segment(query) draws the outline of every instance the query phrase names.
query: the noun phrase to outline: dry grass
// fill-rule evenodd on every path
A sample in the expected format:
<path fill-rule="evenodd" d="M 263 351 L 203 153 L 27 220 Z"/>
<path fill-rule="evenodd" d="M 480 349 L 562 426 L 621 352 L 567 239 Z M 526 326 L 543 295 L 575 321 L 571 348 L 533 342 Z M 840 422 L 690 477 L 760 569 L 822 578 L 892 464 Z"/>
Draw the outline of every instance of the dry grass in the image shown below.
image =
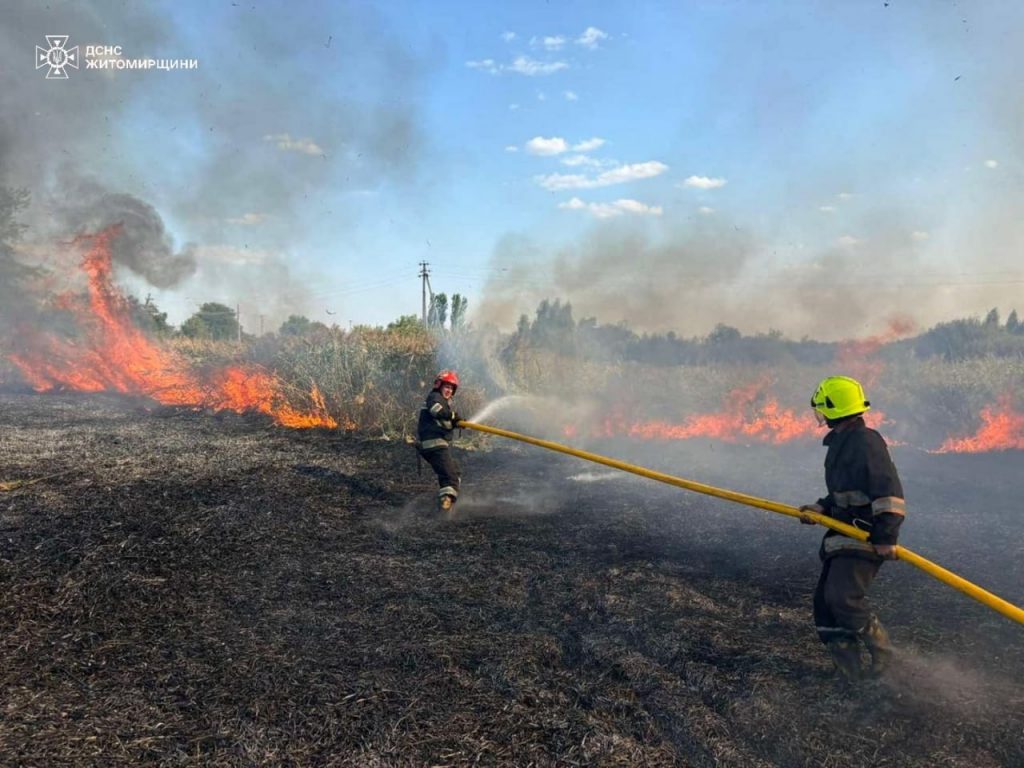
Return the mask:
<path fill-rule="evenodd" d="M 412 434 L 416 411 L 438 368 L 455 366 L 463 377 L 457 405 L 463 414 L 473 413 L 486 402 L 505 394 L 529 394 L 558 399 L 567 409 L 589 402 L 599 414 L 613 408 L 630 418 L 645 418 L 681 422 L 693 415 L 735 408 L 729 394 L 736 388 L 763 381 L 763 395 L 775 399 L 782 408 L 802 413 L 814 384 L 823 376 L 839 372 L 835 366 L 771 366 L 729 365 L 664 367 L 587 361 L 541 349 L 519 348 L 516 358 L 501 360 L 501 340 L 481 333 L 436 336 L 419 329 L 389 330 L 357 328 L 353 331 L 322 330 L 303 337 L 266 337 L 238 343 L 178 339 L 169 341 L 178 354 L 200 372 L 240 363 L 256 364 L 277 376 L 290 403 L 300 409 L 311 407 L 310 392 L 314 386 L 324 395 L 329 411 L 344 424 L 354 424 L 362 433 L 400 439 Z M 885 355 L 848 360 L 844 371 L 867 379 L 872 402 L 889 416 L 888 437 L 918 446 L 937 447 L 947 437 L 971 434 L 979 425 L 979 412 L 1003 395 L 1024 391 L 1024 359 L 995 357 L 951 363 L 937 358 L 920 360 Z M 9 362 L 0 358 L 0 382 L 15 383 L 20 379 Z"/>

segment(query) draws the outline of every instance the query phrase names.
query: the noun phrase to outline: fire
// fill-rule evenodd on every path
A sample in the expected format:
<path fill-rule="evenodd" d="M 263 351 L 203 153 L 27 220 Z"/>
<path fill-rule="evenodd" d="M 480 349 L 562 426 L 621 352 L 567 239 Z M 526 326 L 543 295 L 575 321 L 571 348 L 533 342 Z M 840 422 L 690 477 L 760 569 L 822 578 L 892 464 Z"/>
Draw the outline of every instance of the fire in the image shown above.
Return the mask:
<path fill-rule="evenodd" d="M 639 422 L 629 425 L 627 434 L 632 437 L 648 439 L 691 439 L 695 437 L 710 437 L 729 442 L 754 441 L 779 444 L 819 434 L 820 430 L 810 410 L 799 414 L 792 410 L 781 407 L 775 399 L 763 393 L 769 381 L 762 379 L 751 384 L 733 389 L 726 397 L 721 410 L 710 413 L 692 415 L 685 422 L 674 424 L 662 421 Z"/>
<path fill-rule="evenodd" d="M 881 347 L 913 332 L 915 327 L 911 320 L 899 317 L 889 318 L 887 329 L 884 333 L 863 339 L 847 340 L 839 343 L 835 357 L 835 363 L 837 370 L 843 371 L 856 378 L 869 390 L 875 387 L 884 369 L 883 362 L 873 358 Z"/>
<path fill-rule="evenodd" d="M 598 437 L 626 436 L 637 439 L 652 440 L 685 440 L 704 437 L 733 443 L 754 442 L 781 444 L 803 439 L 819 439 L 825 435 L 825 429 L 819 426 L 809 406 L 799 412 L 780 406 L 777 400 L 765 392 L 772 381 L 767 376 L 750 384 L 738 387 L 727 394 L 719 411 L 692 415 L 680 423 L 661 420 L 629 421 L 622 417 L 607 418 L 598 428 L 591 430 L 592 435 Z M 867 424 L 876 429 L 887 421 L 884 413 L 872 410 L 863 415 Z M 581 430 L 575 425 L 569 425 L 562 430 L 566 438 L 576 438 Z"/>
<path fill-rule="evenodd" d="M 29 330 L 23 333 L 24 349 L 9 356 L 30 386 L 40 392 L 61 388 L 91 392 L 109 391 L 145 395 L 163 404 L 264 413 L 280 425 L 294 428 L 337 427 L 338 423 L 328 412 L 322 395 L 314 384 L 309 394 L 313 406 L 308 412 L 297 409 L 288 402 L 279 379 L 261 369 L 246 365 L 230 366 L 203 380 L 179 355 L 154 343 L 132 323 L 127 302 L 112 282 L 111 243 L 121 230 L 117 225 L 94 235 L 79 236 L 72 244 L 83 249 L 82 268 L 88 279 L 87 300 L 68 295 L 58 297 L 58 307 L 73 313 L 80 333 L 73 339 Z"/>
<path fill-rule="evenodd" d="M 1006 393 L 999 398 L 996 407 L 987 406 L 980 413 L 982 424 L 975 434 L 968 437 L 947 439 L 936 452 L 940 453 L 957 452 L 967 452 L 972 453 L 1003 450 L 1024 450 L 1024 414 L 1014 409 L 1010 393 Z"/>
<path fill-rule="evenodd" d="M 278 380 L 265 372 L 256 370 L 231 367 L 219 373 L 215 378 L 215 385 L 212 392 L 213 401 L 206 403 L 217 409 L 227 409 L 239 412 L 254 410 L 272 417 L 279 425 L 293 428 L 338 427 L 337 421 L 329 415 L 322 395 L 316 385 L 312 385 L 310 396 L 313 406 L 311 411 L 303 412 L 294 408 L 283 398 Z"/>

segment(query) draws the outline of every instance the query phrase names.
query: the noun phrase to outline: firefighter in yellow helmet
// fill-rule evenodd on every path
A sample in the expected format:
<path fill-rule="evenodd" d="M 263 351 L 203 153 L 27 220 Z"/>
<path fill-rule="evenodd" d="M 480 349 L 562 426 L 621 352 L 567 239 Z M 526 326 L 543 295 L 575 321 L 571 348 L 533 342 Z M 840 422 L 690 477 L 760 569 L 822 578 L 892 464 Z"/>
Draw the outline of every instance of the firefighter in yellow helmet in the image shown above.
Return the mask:
<path fill-rule="evenodd" d="M 820 425 L 830 428 L 823 441 L 827 449 L 825 465 L 826 496 L 800 509 L 828 516 L 868 532 L 868 541 L 859 541 L 829 529 L 819 549 L 823 565 L 813 600 L 813 614 L 819 637 L 828 649 L 841 679 L 850 683 L 867 675 L 878 676 L 892 660 L 893 649 L 888 634 L 868 605 L 867 593 L 885 559 L 895 559 L 898 532 L 905 515 L 905 502 L 901 482 L 884 440 L 878 432 L 866 426 L 862 414 L 871 408 L 860 382 L 846 376 L 831 376 L 821 381 L 810 401 Z M 865 669 L 861 662 L 861 642 L 871 656 L 870 667 Z M 804 517 L 801 522 L 813 524 L 814 520 Z"/>

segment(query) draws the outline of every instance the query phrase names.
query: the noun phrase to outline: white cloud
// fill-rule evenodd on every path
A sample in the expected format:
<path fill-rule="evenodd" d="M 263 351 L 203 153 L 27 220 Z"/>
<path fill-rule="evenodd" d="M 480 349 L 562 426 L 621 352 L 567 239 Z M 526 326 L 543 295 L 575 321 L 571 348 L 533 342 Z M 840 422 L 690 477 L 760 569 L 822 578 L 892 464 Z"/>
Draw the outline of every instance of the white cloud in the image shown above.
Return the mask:
<path fill-rule="evenodd" d="M 703 215 L 711 215 L 715 213 L 715 209 L 707 206 L 702 206 L 698 208 L 698 212 Z"/>
<path fill-rule="evenodd" d="M 534 181 L 539 185 L 551 191 L 570 189 L 584 189 L 595 187 L 594 180 L 582 175 L 576 174 L 552 174 L 533 177 Z"/>
<path fill-rule="evenodd" d="M 527 76 L 540 76 L 549 75 L 560 70 L 568 68 L 568 64 L 560 61 L 550 62 L 543 62 L 532 59 L 526 56 L 518 56 L 509 67 L 503 67 L 503 69 Z"/>
<path fill-rule="evenodd" d="M 609 218 L 625 214 L 661 216 L 663 212 L 662 206 L 651 206 L 632 199 L 619 199 L 609 203 L 585 203 L 577 197 L 573 197 L 568 202 L 558 204 L 560 209 L 573 210 L 585 210 L 598 218 Z"/>
<path fill-rule="evenodd" d="M 520 105 L 516 103 L 511 103 L 513 104 L 509 104 L 509 110 L 511 111 L 515 111 L 519 109 Z"/>
<path fill-rule="evenodd" d="M 579 97 L 576 93 L 570 90 L 564 91 L 564 96 L 567 101 L 577 101 Z"/>
<path fill-rule="evenodd" d="M 559 50 L 566 44 L 566 38 L 562 36 L 546 36 L 537 41 L 534 38 L 536 44 L 543 46 L 547 50 L 552 51 Z"/>
<path fill-rule="evenodd" d="M 268 215 L 264 213 L 249 212 L 244 214 L 240 217 L 226 219 L 227 223 L 239 225 L 252 226 L 260 224 L 266 220 Z"/>
<path fill-rule="evenodd" d="M 538 90 L 536 93 L 537 100 L 540 101 L 544 101 L 546 100 L 546 96 L 544 92 Z"/>
<path fill-rule="evenodd" d="M 682 186 L 707 190 L 723 187 L 727 184 L 727 180 L 722 178 L 714 178 L 698 176 L 693 175 L 684 180 Z"/>
<path fill-rule="evenodd" d="M 535 177 L 536 183 L 545 188 L 552 191 L 568 189 L 587 189 L 603 187 L 657 176 L 668 170 L 668 166 L 658 161 L 650 161 L 642 163 L 623 165 L 601 173 L 595 177 L 590 177 L 577 174 L 553 174 Z"/>
<path fill-rule="evenodd" d="M 473 61 L 466 61 L 466 67 L 473 69 L 479 69 L 487 72 L 491 74 L 497 74 L 501 71 L 501 67 L 492 59 L 483 59 L 485 60 Z"/>
<path fill-rule="evenodd" d="M 594 137 L 578 143 L 572 147 L 573 151 L 583 153 L 592 151 L 604 145 L 606 140 L 596 137 Z"/>
<path fill-rule="evenodd" d="M 572 167 L 579 166 L 588 166 L 596 164 L 594 160 L 584 155 L 571 155 L 561 159 L 560 162 L 564 165 Z"/>
<path fill-rule="evenodd" d="M 830 205 L 823 205 L 819 207 L 818 211 L 830 213 L 835 212 L 836 208 Z"/>
<path fill-rule="evenodd" d="M 852 198 L 854 194 L 847 192 L 841 192 L 836 196 L 842 200 L 846 200 Z"/>
<path fill-rule="evenodd" d="M 497 75 L 506 72 L 512 72 L 528 76 L 540 76 L 549 75 L 560 70 L 568 68 L 568 64 L 562 61 L 546 62 L 539 61 L 526 56 L 519 56 L 510 64 L 500 64 L 492 59 L 487 59 L 465 62 L 466 67 L 483 71 L 493 75 Z"/>
<path fill-rule="evenodd" d="M 604 186 L 642 179 L 654 177 L 668 170 L 668 166 L 658 161 L 647 161 L 649 162 L 624 165 L 602 173 L 596 178 L 597 186 Z"/>
<path fill-rule="evenodd" d="M 589 49 L 596 49 L 601 41 L 608 38 L 608 34 L 599 29 L 591 26 L 586 29 L 576 40 L 576 44 L 583 46 Z"/>
<path fill-rule="evenodd" d="M 626 212 L 641 215 L 662 215 L 663 211 L 662 206 L 649 206 L 638 201 L 630 199 L 618 199 L 612 203 L 613 206 Z"/>
<path fill-rule="evenodd" d="M 506 42 L 510 42 L 516 39 L 516 33 L 511 31 L 506 31 L 502 33 L 501 38 L 503 40 Z"/>
<path fill-rule="evenodd" d="M 525 145 L 526 150 L 529 154 L 545 156 L 550 156 L 560 154 L 568 150 L 568 145 L 564 138 L 558 137 L 546 138 L 538 136 L 531 139 Z"/>
<path fill-rule="evenodd" d="M 606 167 L 616 165 L 615 161 L 595 158 L 581 154 L 569 155 L 559 160 L 564 165 L 572 167 L 580 166 L 595 167 Z"/>
<path fill-rule="evenodd" d="M 514 145 L 508 145 L 504 148 L 506 152 L 514 153 L 519 151 L 518 147 Z"/>
<path fill-rule="evenodd" d="M 985 161 L 985 166 L 991 169 L 998 167 L 998 163 L 995 159 L 990 159 Z"/>
<path fill-rule="evenodd" d="M 852 247 L 857 245 L 861 243 L 861 240 L 853 236 L 849 235 L 845 235 L 837 239 L 838 245 L 845 247 Z"/>
<path fill-rule="evenodd" d="M 285 151 L 293 151 L 310 155 L 323 155 L 324 151 L 310 138 L 294 139 L 287 133 L 281 134 L 272 134 L 264 136 L 264 140 L 275 143 L 278 148 Z"/>
<path fill-rule="evenodd" d="M 929 240 L 930 236 L 929 232 L 925 231 L 913 231 L 911 236 L 913 240 L 918 241 L 922 241 Z"/>
<path fill-rule="evenodd" d="M 538 136 L 526 141 L 525 148 L 527 152 L 534 155 L 551 156 L 561 154 L 571 150 L 581 154 L 600 147 L 606 142 L 602 139 L 594 137 L 570 146 L 564 138 L 558 137 L 547 138 Z M 591 165 L 596 166 L 607 165 L 612 161 L 599 161 L 586 158 L 581 158 L 562 162 L 567 165 Z M 538 99 L 543 100 L 544 95 L 538 91 Z"/>

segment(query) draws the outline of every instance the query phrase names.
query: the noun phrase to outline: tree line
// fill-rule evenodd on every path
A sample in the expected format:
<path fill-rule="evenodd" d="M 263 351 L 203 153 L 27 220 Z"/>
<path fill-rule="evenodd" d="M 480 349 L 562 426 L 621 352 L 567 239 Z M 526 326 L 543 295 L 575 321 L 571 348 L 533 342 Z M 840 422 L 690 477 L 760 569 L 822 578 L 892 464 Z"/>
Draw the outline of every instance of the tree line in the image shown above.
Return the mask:
<path fill-rule="evenodd" d="M 753 364 L 789 362 L 804 364 L 825 364 L 833 360 L 839 342 L 824 342 L 804 337 L 799 340 L 788 339 L 778 330 L 746 335 L 732 326 L 720 322 L 706 336 L 685 338 L 673 332 L 637 334 L 624 323 L 601 325 L 594 316 L 574 321 L 571 303 L 555 300 L 542 300 L 532 319 L 524 314 L 502 348 L 501 355 L 506 363 L 523 358 L 531 350 L 546 350 L 583 359 L 671 366 L 719 363 L 738 363 Z M 998 309 L 993 307 L 984 318 L 963 318 L 937 324 L 919 335 L 885 344 L 879 355 L 911 355 L 919 358 L 940 357 L 951 362 L 988 356 L 1005 357 L 1024 357 L 1024 324 L 1013 309 L 1003 323 Z"/>
<path fill-rule="evenodd" d="M 194 339 L 227 340 L 253 337 L 240 328 L 236 310 L 226 305 L 214 302 L 205 303 L 176 329 L 167 322 L 167 312 L 160 312 L 150 296 L 141 301 L 132 295 L 128 299 L 130 310 L 137 326 L 160 337 L 179 336 Z M 452 295 L 450 306 L 446 293 L 432 295 L 426 327 L 436 331 L 460 331 L 466 329 L 466 312 L 469 304 L 468 299 L 456 293 Z M 284 337 L 313 337 L 331 332 L 332 327 L 299 314 L 291 314 L 279 327 L 275 333 Z M 388 325 L 388 329 L 423 328 L 422 320 L 414 315 L 403 315 Z M 332 330 L 340 330 L 336 325 Z"/>

